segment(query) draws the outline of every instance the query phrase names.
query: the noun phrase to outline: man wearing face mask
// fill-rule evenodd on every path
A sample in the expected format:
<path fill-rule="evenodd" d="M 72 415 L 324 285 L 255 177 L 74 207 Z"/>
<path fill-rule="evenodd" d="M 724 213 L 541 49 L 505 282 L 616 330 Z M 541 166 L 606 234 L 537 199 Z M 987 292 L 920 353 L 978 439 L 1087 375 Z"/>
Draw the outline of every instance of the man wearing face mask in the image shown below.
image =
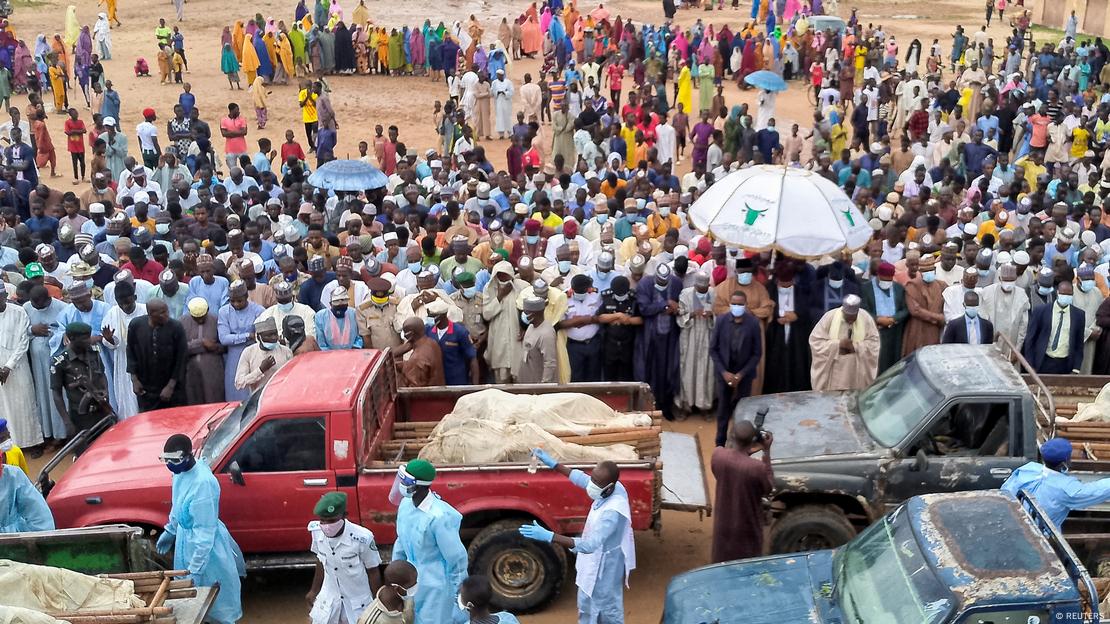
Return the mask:
<path fill-rule="evenodd" d="M 636 566 L 636 561 L 630 509 L 627 491 L 619 481 L 620 471 L 618 466 L 610 461 L 599 462 L 589 474 L 577 469 L 572 470 L 556 460 L 543 450 L 537 448 L 532 451 L 534 456 L 546 466 L 569 478 L 574 485 L 585 490 L 588 496 L 593 500 L 581 536 L 576 538 L 555 533 L 534 522 L 521 526 L 519 530 L 524 537 L 540 542 L 559 544 L 576 554 L 576 574 L 578 618 L 579 624 L 620 623 L 624 621 L 623 591 L 630 573 Z"/>
<path fill-rule="evenodd" d="M 481 296 L 482 316 L 488 328 L 485 358 L 496 383 L 510 383 L 512 379 L 512 370 L 519 360 L 520 342 L 520 320 L 516 304 L 517 298 L 528 286 L 527 282 L 515 276 L 512 265 L 507 261 L 501 261 L 494 265 L 492 272 L 493 276 L 483 291 Z"/>
<path fill-rule="evenodd" d="M 457 605 L 458 589 L 467 575 L 468 557 L 459 535 L 462 515 L 430 489 L 436 474 L 434 466 L 425 460 L 416 459 L 408 462 L 399 474 L 399 488 L 403 497 L 397 511 L 397 536 L 392 555 L 394 561 L 408 561 L 415 566 L 423 586 L 415 597 L 415 621 L 442 624 L 465 621 L 465 617 Z"/>
<path fill-rule="evenodd" d="M 1042 462 L 1030 462 L 1020 467 L 1002 484 L 1001 489 L 1014 495 L 1023 490 L 1032 495 L 1058 529 L 1073 509 L 1084 509 L 1110 500 L 1110 478 L 1091 482 L 1084 482 L 1067 474 L 1072 458 L 1072 444 L 1068 439 L 1058 437 L 1047 440 L 1040 448 Z"/>
<path fill-rule="evenodd" d="M 642 320 L 639 316 L 635 295 L 631 290 L 630 280 L 625 276 L 617 276 L 612 281 L 610 288 L 601 293 L 601 304 L 598 311 L 598 320 L 603 324 L 601 364 L 602 368 L 602 380 L 607 381 L 633 381 L 633 366 L 636 340 Z"/>
<path fill-rule="evenodd" d="M 601 230 L 604 225 L 609 223 L 610 217 L 608 209 L 607 198 L 603 195 L 594 199 L 593 216 L 586 221 L 582 228 L 582 237 L 596 243 L 600 238 Z"/>
<path fill-rule="evenodd" d="M 707 272 L 696 271 L 693 276 L 693 286 L 682 289 L 678 302 L 677 324 L 680 329 L 679 350 L 679 365 L 680 381 L 675 401 L 677 408 L 687 414 L 698 411 L 708 414 L 712 407 L 715 389 L 715 373 L 710 360 L 704 357 L 713 333 L 715 318 L 713 312 L 715 291 L 709 290 L 710 277 Z"/>
<path fill-rule="evenodd" d="M 943 310 L 946 322 L 951 320 L 960 318 L 963 314 L 964 296 L 967 292 L 981 293 L 978 283 L 980 272 L 976 267 L 968 267 L 964 272 L 961 283 L 949 286 L 944 290 L 942 295 L 944 302 Z"/>
<path fill-rule="evenodd" d="M 1013 264 L 1007 263 L 998 268 L 998 281 L 982 290 L 980 297 L 979 315 L 991 321 L 994 330 L 999 336 L 1004 335 L 1015 345 L 1023 344 L 1028 323 L 1030 304 L 1029 296 L 1024 289 L 1017 287 L 1017 269 Z"/>
<path fill-rule="evenodd" d="M 622 266 L 618 273 L 615 266 L 615 259 L 612 253 L 607 251 L 602 251 L 597 258 L 596 267 L 585 275 L 591 278 L 594 287 L 599 293 L 610 289 L 612 283 L 615 277 L 626 272 Z"/>
<path fill-rule="evenodd" d="M 181 433 L 168 437 L 160 458 L 172 474 L 171 506 L 168 523 L 156 543 L 156 551 L 163 556 L 173 549 L 174 570 L 188 570 L 190 579 L 199 587 L 210 587 L 219 584 L 220 589 L 206 619 L 217 624 L 233 624 L 242 618 L 240 578 L 246 574 L 242 552 L 219 517 L 220 486 L 207 463 L 194 458 L 191 438 Z"/>
<path fill-rule="evenodd" d="M 417 569 L 410 562 L 394 560 L 384 568 L 384 582 L 375 594 L 375 601 L 359 617 L 357 624 L 414 624 L 415 620 L 414 606 L 418 588 L 418 576 Z"/>
<path fill-rule="evenodd" d="M 480 289 L 477 285 L 475 276 L 471 273 L 464 271 L 456 271 L 453 279 L 456 290 L 448 297 L 462 310 L 463 318 L 462 322 L 469 331 L 471 340 L 480 356 L 485 349 L 487 326 L 486 322 L 482 315 L 483 303 Z"/>
<path fill-rule="evenodd" d="M 399 346 L 402 341 L 394 325 L 399 298 L 391 293 L 391 284 L 386 279 L 379 277 L 371 277 L 366 283 L 370 294 L 368 300 L 357 307 L 357 317 L 359 325 L 359 332 L 363 339 L 364 347 L 376 349 L 382 349 Z"/>
<path fill-rule="evenodd" d="M 1029 290 L 1029 294 L 1031 309 L 1031 313 L 1041 306 L 1051 304 L 1056 296 L 1056 291 L 1054 287 L 1055 281 L 1054 275 L 1051 270 L 1043 269 L 1036 278 L 1034 284 Z"/>
<path fill-rule="evenodd" d="M 545 317 L 547 301 L 537 296 L 524 298 L 520 319 L 525 327 L 520 353 L 520 360 L 516 367 L 515 379 L 516 383 L 558 383 L 558 347 L 554 327 Z"/>
<path fill-rule="evenodd" d="M 1095 351 L 1101 331 L 1097 323 L 1097 312 L 1105 297 L 1095 284 L 1095 270 L 1093 265 L 1084 263 L 1080 265 L 1076 272 L 1075 285 L 1073 293 L 1073 306 L 1084 312 L 1085 317 L 1084 334 L 1083 358 L 1080 370 L 1081 374 L 1090 374 L 1093 366 Z"/>
<path fill-rule="evenodd" d="M 260 317 L 254 323 L 255 343 L 247 347 L 240 358 L 235 375 L 235 384 L 237 389 L 245 389 L 252 393 L 265 384 L 282 365 L 293 357 L 291 350 L 279 342 L 277 324 L 273 317 L 264 318 Z"/>
<path fill-rule="evenodd" d="M 567 339 L 567 351 L 572 383 L 601 381 L 601 341 L 599 334 L 601 327 L 598 322 L 598 315 L 601 304 L 601 299 L 588 275 L 578 274 L 571 279 L 566 311 L 564 317 L 555 323 L 555 329 L 564 331 Z"/>
<path fill-rule="evenodd" d="M 980 298 L 978 293 L 970 291 L 964 294 L 964 313 L 961 317 L 948 322 L 942 336 L 942 344 L 966 344 L 979 345 L 990 344 L 994 337 L 994 328 L 991 322 L 980 315 Z"/>
<path fill-rule="evenodd" d="M 445 385 L 455 385 L 478 384 L 480 379 L 477 353 L 469 332 L 465 324 L 452 322 L 447 317 L 447 303 L 437 300 L 428 304 L 427 309 L 431 323 L 426 328 L 427 335 L 439 344 L 443 365 Z"/>
<path fill-rule="evenodd" d="M 708 349 L 716 381 L 717 411 L 717 423 L 716 446 L 724 446 L 728 429 L 736 404 L 743 398 L 751 396 L 755 376 L 762 358 L 763 332 L 758 318 L 751 314 L 747 306 L 747 297 L 741 290 L 735 290 L 729 298 L 728 311 L 716 317 L 709 340 Z"/>
<path fill-rule="evenodd" d="M 316 337 L 321 350 L 360 349 L 363 345 L 363 341 L 358 332 L 358 324 L 355 311 L 349 307 L 350 300 L 346 290 L 337 288 L 332 291 L 329 301 L 329 308 L 323 309 L 317 312 L 314 319 Z"/>
<path fill-rule="evenodd" d="M 305 598 L 312 607 L 309 615 L 311 624 L 351 624 L 358 621 L 360 615 L 373 601 L 374 595 L 382 585 L 380 566 L 382 562 L 373 533 L 368 529 L 347 520 L 347 495 L 343 492 L 329 492 L 324 494 L 315 506 L 313 512 L 317 519 L 310 522 L 307 527 L 311 541 L 310 549 L 317 558 L 313 583 Z"/>
<path fill-rule="evenodd" d="M 905 289 L 895 281 L 896 266 L 886 262 L 881 262 L 874 277 L 862 284 L 860 293 L 863 309 L 873 317 L 878 328 L 880 343 L 878 371 L 880 374 L 902 358 L 902 346 L 903 332 L 909 314 L 905 298 Z"/>
<path fill-rule="evenodd" d="M 1062 281 L 1058 284 L 1054 303 L 1035 308 L 1031 314 L 1027 334 L 1022 350 L 1023 355 L 1039 374 L 1069 374 L 1078 371 L 1082 365 L 1084 337 L 1086 330 L 1085 314 L 1073 304 L 1073 287 L 1071 281 Z"/>
<path fill-rule="evenodd" d="M 410 317 L 402 323 L 402 334 L 405 341 L 391 351 L 398 371 L 398 384 L 407 387 L 445 386 L 445 377 L 441 352 L 438 342 L 429 336 L 423 320 L 415 317 Z"/>

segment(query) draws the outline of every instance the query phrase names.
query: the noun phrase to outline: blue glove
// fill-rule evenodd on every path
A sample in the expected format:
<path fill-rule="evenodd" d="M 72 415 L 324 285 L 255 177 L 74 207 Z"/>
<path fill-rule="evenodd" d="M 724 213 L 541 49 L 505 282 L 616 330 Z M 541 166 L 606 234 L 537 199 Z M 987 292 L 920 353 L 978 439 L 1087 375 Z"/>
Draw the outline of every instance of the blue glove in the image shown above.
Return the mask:
<path fill-rule="evenodd" d="M 535 521 L 530 525 L 523 525 L 519 528 L 519 532 L 526 538 L 537 541 L 548 543 L 552 542 L 554 534 L 553 532 L 542 527 Z"/>
<path fill-rule="evenodd" d="M 531 452 L 539 461 L 549 468 L 553 469 L 557 466 L 558 462 L 546 452 L 540 448 L 536 448 Z"/>
<path fill-rule="evenodd" d="M 156 543 L 156 550 L 158 554 L 165 555 L 170 551 L 174 544 L 175 540 L 175 535 L 165 530 L 159 537 Z"/>

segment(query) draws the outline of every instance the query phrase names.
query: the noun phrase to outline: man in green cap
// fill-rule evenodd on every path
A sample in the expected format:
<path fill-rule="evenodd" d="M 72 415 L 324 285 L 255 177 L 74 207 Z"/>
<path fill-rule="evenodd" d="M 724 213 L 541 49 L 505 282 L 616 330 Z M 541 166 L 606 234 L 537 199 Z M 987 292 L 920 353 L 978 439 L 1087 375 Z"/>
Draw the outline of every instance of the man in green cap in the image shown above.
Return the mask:
<path fill-rule="evenodd" d="M 380 566 L 382 562 L 373 534 L 370 530 L 347 520 L 347 493 L 334 491 L 324 494 L 314 508 L 314 514 L 318 519 L 307 524 L 311 540 L 311 550 L 317 557 L 314 580 L 306 598 L 311 606 L 310 617 L 312 624 L 355 624 L 360 615 L 374 600 L 374 595 L 381 586 Z"/>
<path fill-rule="evenodd" d="M 111 411 L 104 365 L 97 345 L 92 344 L 92 327 L 87 323 L 76 321 L 67 324 L 65 333 L 68 343 L 54 359 L 51 368 L 51 386 L 54 403 L 62 417 L 69 435 L 93 426 Z"/>
<path fill-rule="evenodd" d="M 408 561 L 417 568 L 422 590 L 415 597 L 416 622 L 423 623 L 449 624 L 467 620 L 457 605 L 458 589 L 468 572 L 468 557 L 459 535 L 462 515 L 429 489 L 435 477 L 435 468 L 426 460 L 414 459 L 398 471 L 398 485 L 403 498 L 398 508 L 397 521 L 397 539 L 394 545 L 393 559 Z"/>

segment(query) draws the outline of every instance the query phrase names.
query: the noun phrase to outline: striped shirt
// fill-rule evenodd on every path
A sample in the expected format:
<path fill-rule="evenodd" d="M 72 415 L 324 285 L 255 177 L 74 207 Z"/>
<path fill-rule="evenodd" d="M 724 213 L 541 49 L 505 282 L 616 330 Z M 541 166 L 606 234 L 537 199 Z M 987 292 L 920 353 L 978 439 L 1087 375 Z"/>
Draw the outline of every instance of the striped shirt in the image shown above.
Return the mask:
<path fill-rule="evenodd" d="M 551 102 L 557 109 L 561 107 L 566 91 L 566 85 L 564 81 L 558 79 L 549 83 L 549 88 L 551 96 Z"/>

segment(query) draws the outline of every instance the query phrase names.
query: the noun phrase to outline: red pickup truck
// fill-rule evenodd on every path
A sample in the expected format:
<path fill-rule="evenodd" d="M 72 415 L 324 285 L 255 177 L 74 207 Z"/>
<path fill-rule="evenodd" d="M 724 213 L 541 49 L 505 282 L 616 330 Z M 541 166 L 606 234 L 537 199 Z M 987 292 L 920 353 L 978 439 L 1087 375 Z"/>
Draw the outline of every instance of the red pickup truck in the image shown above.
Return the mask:
<path fill-rule="evenodd" d="M 379 544 L 387 551 L 395 539 L 395 508 L 387 499 L 403 452 L 396 451 L 395 423 L 437 421 L 450 412 L 459 397 L 487 386 L 398 389 L 389 351 L 353 350 L 305 354 L 290 361 L 245 402 L 206 405 L 149 412 L 116 424 L 83 431 L 48 465 L 39 479 L 60 528 L 123 523 L 147 528 L 152 536 L 165 524 L 170 506 L 170 474 L 157 459 L 167 436 L 185 431 L 222 484 L 221 517 L 246 555 L 251 570 L 311 566 L 307 528 L 314 505 L 324 491 L 341 490 L 349 495 L 351 517 L 374 532 Z M 563 549 L 521 539 L 517 527 L 534 519 L 562 534 L 580 534 L 590 505 L 587 495 L 555 472 L 543 469 L 529 475 L 527 463 L 440 465 L 434 490 L 463 514 L 462 538 L 468 544 L 472 572 L 490 575 L 500 607 L 518 611 L 537 610 L 557 596 L 565 577 L 566 557 Z M 629 492 L 635 530 L 659 529 L 661 508 L 708 512 L 703 467 L 694 437 L 662 432 L 661 441 L 635 461 L 622 462 L 621 480 Z M 648 386 L 634 383 L 601 383 L 560 386 L 549 384 L 499 387 L 513 393 L 583 392 L 597 397 L 619 411 L 647 411 L 654 404 Z M 49 470 L 70 454 L 78 457 L 56 484 L 50 481 Z M 663 478 L 663 457 L 678 472 L 671 480 Z"/>

